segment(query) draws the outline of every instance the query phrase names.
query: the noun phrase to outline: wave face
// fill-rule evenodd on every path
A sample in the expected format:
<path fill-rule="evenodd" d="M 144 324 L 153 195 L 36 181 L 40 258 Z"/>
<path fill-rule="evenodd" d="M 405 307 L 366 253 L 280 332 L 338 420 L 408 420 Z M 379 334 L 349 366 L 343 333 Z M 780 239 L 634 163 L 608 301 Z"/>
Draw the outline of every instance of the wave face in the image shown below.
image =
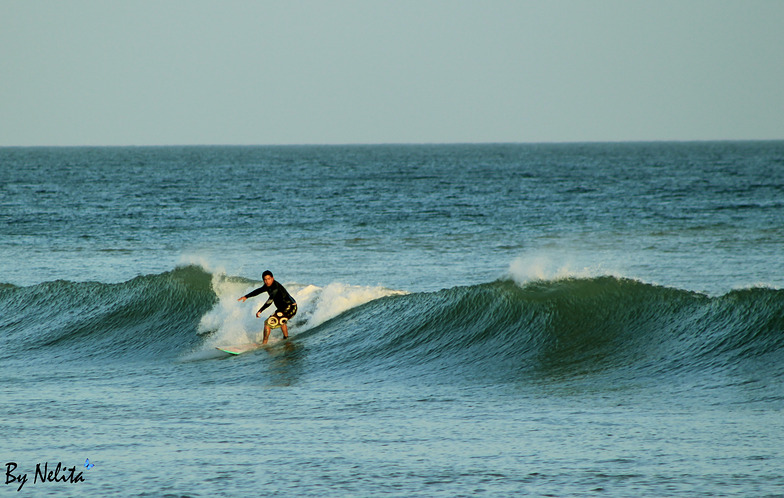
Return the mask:
<path fill-rule="evenodd" d="M 63 281 L 48 282 L 28 287 L 6 286 L 0 290 L 0 332 L 1 358 L 28 358 L 32 355 L 43 355 L 49 360 L 66 360 L 92 358 L 123 359 L 168 358 L 187 347 L 197 344 L 199 339 L 194 330 L 201 316 L 211 307 L 216 298 L 211 288 L 211 275 L 198 267 L 190 266 L 157 275 L 141 276 L 121 284 L 79 283 Z"/>
<path fill-rule="evenodd" d="M 334 325 L 327 323 L 322 333 L 333 336 L 324 359 L 326 364 L 351 363 L 359 370 L 373 368 L 414 376 L 441 376 L 448 382 L 455 378 L 483 378 L 495 381 L 549 381 L 604 377 L 608 380 L 653 379 L 755 370 L 761 379 L 784 376 L 784 291 L 765 289 L 741 290 L 713 298 L 700 294 L 611 277 L 535 282 L 520 286 L 510 280 L 450 289 L 430 294 L 414 294 L 377 300 L 347 313 Z"/>
<path fill-rule="evenodd" d="M 300 360 L 310 372 L 319 376 L 324 370 L 434 379 L 438 382 L 479 379 L 495 382 L 552 381 L 601 378 L 613 382 L 622 379 L 671 379 L 713 376 L 729 383 L 736 372 L 766 380 L 784 377 L 784 291 L 760 288 L 740 290 L 716 297 L 612 277 L 535 281 L 521 285 L 509 280 L 416 294 L 342 286 L 314 290 L 313 286 L 293 286 L 304 311 L 291 324 Z M 44 357 L 48 360 L 118 359 L 171 361 L 198 350 L 211 351 L 217 342 L 253 340 L 243 325 L 232 325 L 233 315 L 252 316 L 256 307 L 232 308 L 237 296 L 256 283 L 246 279 L 213 275 L 195 265 L 156 275 L 142 276 L 120 284 L 53 282 L 28 287 L 0 286 L 0 359 Z"/>

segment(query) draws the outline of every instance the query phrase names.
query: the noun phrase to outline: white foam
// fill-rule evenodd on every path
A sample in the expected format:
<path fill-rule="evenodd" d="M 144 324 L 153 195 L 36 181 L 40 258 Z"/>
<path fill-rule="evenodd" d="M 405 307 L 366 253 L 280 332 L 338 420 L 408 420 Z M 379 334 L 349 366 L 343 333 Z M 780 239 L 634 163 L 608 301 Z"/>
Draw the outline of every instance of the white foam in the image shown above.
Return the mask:
<path fill-rule="evenodd" d="M 311 285 L 296 294 L 295 298 L 301 310 L 306 310 L 306 315 L 308 328 L 314 327 L 350 309 L 374 300 L 391 295 L 401 295 L 406 293 L 377 286 L 367 286 L 349 285 L 341 283 L 331 283 L 322 289 Z"/>
<path fill-rule="evenodd" d="M 213 290 L 218 298 L 218 302 L 201 319 L 199 325 L 199 333 L 213 332 L 210 338 L 211 345 L 241 344 L 248 342 L 255 342 L 263 329 L 263 319 L 255 318 L 255 311 L 260 307 L 250 302 L 242 303 L 236 300 L 251 290 L 247 283 L 232 281 L 223 273 L 214 273 L 212 279 Z"/>

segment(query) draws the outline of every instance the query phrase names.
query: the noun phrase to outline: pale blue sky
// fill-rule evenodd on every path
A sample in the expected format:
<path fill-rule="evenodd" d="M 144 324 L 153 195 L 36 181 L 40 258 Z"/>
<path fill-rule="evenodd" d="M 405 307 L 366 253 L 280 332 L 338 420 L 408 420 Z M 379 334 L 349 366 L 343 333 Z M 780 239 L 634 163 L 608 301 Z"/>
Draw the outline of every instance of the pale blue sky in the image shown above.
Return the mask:
<path fill-rule="evenodd" d="M 332 1 L 74 0 L 64 1 L 0 0 L 0 145 L 291 144 L 360 143 L 541 142 L 586 141 L 784 139 L 784 0 L 740 0 L 464 1 L 456 0 Z"/>

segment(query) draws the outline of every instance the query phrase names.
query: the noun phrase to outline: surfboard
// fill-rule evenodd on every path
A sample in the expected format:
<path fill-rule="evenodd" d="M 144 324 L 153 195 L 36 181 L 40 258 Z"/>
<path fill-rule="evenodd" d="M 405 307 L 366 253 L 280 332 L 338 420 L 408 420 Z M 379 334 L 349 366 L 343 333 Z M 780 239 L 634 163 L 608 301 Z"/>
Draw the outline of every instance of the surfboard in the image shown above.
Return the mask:
<path fill-rule="evenodd" d="M 216 349 L 231 354 L 236 355 L 255 350 L 264 346 L 260 343 L 248 343 L 244 344 L 231 346 L 217 346 Z"/>

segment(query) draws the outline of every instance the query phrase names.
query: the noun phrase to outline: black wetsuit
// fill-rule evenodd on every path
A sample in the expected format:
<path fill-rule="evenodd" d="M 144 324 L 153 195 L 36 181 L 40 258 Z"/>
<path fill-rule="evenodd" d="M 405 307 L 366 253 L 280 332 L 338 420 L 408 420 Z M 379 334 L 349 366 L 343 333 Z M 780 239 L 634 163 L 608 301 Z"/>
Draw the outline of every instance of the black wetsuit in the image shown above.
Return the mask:
<path fill-rule="evenodd" d="M 264 292 L 269 293 L 269 298 L 259 310 L 258 313 L 260 313 L 274 302 L 278 312 L 282 312 L 286 318 L 291 318 L 296 312 L 296 302 L 282 285 L 274 280 L 271 286 L 265 285 L 245 295 L 246 298 L 254 297 Z"/>

